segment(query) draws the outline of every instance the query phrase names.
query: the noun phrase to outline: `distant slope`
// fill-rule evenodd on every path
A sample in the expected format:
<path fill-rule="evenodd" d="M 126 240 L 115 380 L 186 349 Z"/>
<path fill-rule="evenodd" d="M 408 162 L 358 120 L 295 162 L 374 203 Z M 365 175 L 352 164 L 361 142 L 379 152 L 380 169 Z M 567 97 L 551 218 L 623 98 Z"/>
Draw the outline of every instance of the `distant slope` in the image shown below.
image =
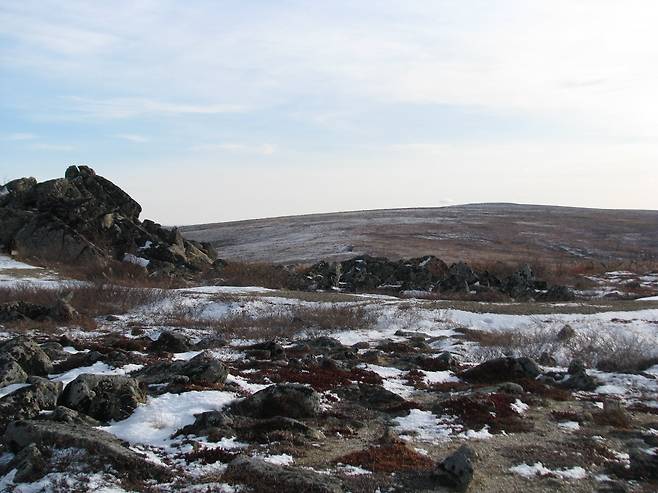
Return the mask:
<path fill-rule="evenodd" d="M 306 215 L 189 226 L 180 228 L 186 238 L 213 243 L 221 257 L 229 260 L 266 261 L 281 263 L 306 263 L 324 259 L 346 258 L 359 254 L 379 255 L 394 258 L 433 254 L 447 261 L 485 261 L 496 260 L 507 261 L 592 259 L 604 261 L 619 260 L 658 260 L 658 211 L 609 210 L 510 204 L 472 204 L 437 208 L 397 209 Z"/>

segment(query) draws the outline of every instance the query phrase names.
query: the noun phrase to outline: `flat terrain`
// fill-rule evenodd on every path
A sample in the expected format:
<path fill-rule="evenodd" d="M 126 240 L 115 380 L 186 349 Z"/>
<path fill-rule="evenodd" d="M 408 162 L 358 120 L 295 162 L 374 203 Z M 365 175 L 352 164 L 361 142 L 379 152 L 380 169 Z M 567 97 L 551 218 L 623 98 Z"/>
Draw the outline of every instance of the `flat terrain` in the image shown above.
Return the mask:
<path fill-rule="evenodd" d="M 655 261 L 658 257 L 658 211 L 609 210 L 509 204 L 474 204 L 436 208 L 399 209 L 350 212 L 295 216 L 188 226 L 180 228 L 186 238 L 212 243 L 221 257 L 229 260 L 262 261 L 281 263 L 308 263 L 323 259 L 342 259 L 361 254 L 368 254 L 396 258 L 413 257 L 432 254 L 449 262 L 460 260 L 475 262 L 505 261 L 516 262 L 538 261 L 564 262 L 584 260 L 607 262 Z"/>

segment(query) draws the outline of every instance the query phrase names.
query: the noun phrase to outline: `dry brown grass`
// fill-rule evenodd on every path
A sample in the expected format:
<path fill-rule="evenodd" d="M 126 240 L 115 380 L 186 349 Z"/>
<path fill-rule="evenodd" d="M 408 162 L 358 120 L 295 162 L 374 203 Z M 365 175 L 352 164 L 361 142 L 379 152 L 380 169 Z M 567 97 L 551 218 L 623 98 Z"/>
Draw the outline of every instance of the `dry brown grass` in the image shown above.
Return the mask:
<path fill-rule="evenodd" d="M 294 305 L 277 309 L 276 305 L 267 313 L 260 315 L 252 315 L 244 313 L 240 313 L 218 318 L 204 318 L 197 308 L 185 308 L 175 309 L 161 319 L 161 324 L 172 327 L 181 327 L 212 330 L 222 337 L 229 338 L 264 339 L 289 338 L 304 333 L 310 334 L 331 332 L 354 329 L 367 329 L 374 324 L 375 318 L 361 305 L 329 304 L 321 306 L 310 306 Z"/>
<path fill-rule="evenodd" d="M 226 285 L 243 286 L 258 286 L 268 288 L 277 289 L 290 288 L 294 289 L 298 287 L 296 281 L 297 273 L 289 270 L 282 266 L 259 262 L 250 263 L 240 262 L 229 262 L 222 270 L 221 275 L 222 283 Z"/>
<path fill-rule="evenodd" d="M 10 287 L 0 287 L 0 303 L 19 301 L 24 301 L 44 305 L 52 305 L 62 298 L 70 298 L 70 303 L 80 314 L 90 317 L 112 314 L 120 314 L 125 313 L 139 306 L 154 302 L 166 295 L 166 291 L 158 289 L 146 288 L 133 288 L 105 283 L 83 283 L 79 284 L 71 284 L 54 289 L 25 284 L 20 284 Z"/>
<path fill-rule="evenodd" d="M 374 472 L 391 473 L 401 472 L 424 471 L 430 470 L 434 466 L 433 462 L 429 457 L 419 454 L 402 443 L 396 442 L 396 443 L 374 446 L 368 448 L 363 450 L 351 453 L 336 459 L 336 463 L 346 464 L 361 467 Z"/>

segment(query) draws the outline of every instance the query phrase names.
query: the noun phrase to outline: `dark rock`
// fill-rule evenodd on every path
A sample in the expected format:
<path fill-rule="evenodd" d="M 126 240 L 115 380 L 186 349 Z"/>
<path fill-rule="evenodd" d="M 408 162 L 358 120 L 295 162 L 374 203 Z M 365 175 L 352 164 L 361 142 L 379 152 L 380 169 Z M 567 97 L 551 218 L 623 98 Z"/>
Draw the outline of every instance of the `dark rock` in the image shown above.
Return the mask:
<path fill-rule="evenodd" d="M 64 406 L 57 406 L 51 413 L 40 415 L 35 419 L 41 419 L 65 423 L 83 425 L 94 427 L 98 427 L 102 425 L 101 422 L 91 417 Z"/>
<path fill-rule="evenodd" d="M 562 328 L 558 333 L 556 338 L 560 341 L 566 341 L 572 339 L 576 334 L 576 332 L 571 325 L 567 324 L 562 327 Z"/>
<path fill-rule="evenodd" d="M 298 384 L 277 384 L 266 388 L 232 405 L 230 411 L 236 414 L 259 418 L 268 418 L 279 416 L 293 418 L 308 418 L 317 416 L 320 411 L 320 395 L 311 388 Z"/>
<path fill-rule="evenodd" d="M 19 363 L 25 372 L 31 375 L 35 375 L 44 376 L 52 372 L 52 362 L 48 356 L 35 341 L 26 337 L 16 337 L 0 345 L 0 355 L 7 355 L 12 357 L 15 361 Z"/>
<path fill-rule="evenodd" d="M 497 383 L 527 379 L 535 379 L 540 375 L 541 371 L 537 364 L 531 358 L 522 357 L 518 358 L 508 357 L 504 357 L 487 361 L 475 367 L 469 369 L 461 373 L 461 377 L 467 381 L 477 383 Z"/>
<path fill-rule="evenodd" d="M 247 355 L 256 359 L 271 359 L 276 360 L 285 359 L 286 355 L 284 348 L 279 344 L 274 341 L 269 341 L 267 342 L 259 343 L 247 346 L 244 348 Z"/>
<path fill-rule="evenodd" d="M 72 166 L 67 169 L 64 178 L 35 183 L 34 179 L 15 180 L 4 186 L 8 193 L 0 197 L 0 244 L 9 245 L 22 257 L 79 265 L 85 263 L 102 266 L 139 257 L 149 260 L 147 269 L 153 273 L 191 273 L 212 268 L 217 256 L 210 246 L 185 240 L 177 230 L 165 228 L 151 221 L 140 222 L 141 206 L 117 186 L 84 166 Z"/>
<path fill-rule="evenodd" d="M 38 415 L 43 410 L 53 409 L 56 405 L 63 386 L 61 382 L 53 382 L 43 378 L 37 377 L 29 377 L 27 381 L 30 385 L 19 389 L 3 397 L 0 401 L 0 432 L 6 427 L 8 423 L 14 420 L 32 418 Z"/>
<path fill-rule="evenodd" d="M 21 450 L 18 453 L 14 459 L 12 466 L 17 470 L 13 480 L 16 483 L 33 482 L 42 477 L 46 471 L 47 465 L 41 452 L 35 444 L 31 443 Z"/>
<path fill-rule="evenodd" d="M 27 380 L 28 376 L 19 364 L 18 362 L 8 355 L 0 355 L 0 388 L 12 384 L 25 382 Z"/>
<path fill-rule="evenodd" d="M 524 388 L 520 385 L 516 383 L 512 382 L 505 382 L 497 385 L 497 391 L 509 394 L 519 395 L 524 393 Z"/>
<path fill-rule="evenodd" d="M 475 454 L 467 445 L 463 445 L 455 452 L 438 464 L 436 469 L 434 475 L 439 484 L 453 488 L 458 491 L 466 491 L 469 485 L 472 480 L 474 471 L 472 462 L 474 458 Z"/>
<path fill-rule="evenodd" d="M 416 360 L 416 362 L 421 369 L 428 371 L 437 371 L 456 370 L 460 367 L 459 362 L 453 354 L 448 352 L 442 352 L 439 356 L 435 357 L 419 356 Z"/>
<path fill-rule="evenodd" d="M 146 401 L 146 396 L 135 379 L 120 375 L 100 375 L 84 374 L 79 376 L 67 385 L 60 399 L 59 404 L 83 413 L 103 422 L 114 420 L 118 421 L 129 417 L 137 406 Z"/>
<path fill-rule="evenodd" d="M 545 351 L 543 352 L 542 352 L 538 360 L 538 363 L 544 366 L 555 366 L 557 365 L 557 361 L 552 355 Z"/>
<path fill-rule="evenodd" d="M 71 355 L 66 352 L 61 344 L 54 341 L 50 341 L 40 344 L 41 349 L 47 354 L 51 361 L 68 359 L 67 358 Z"/>
<path fill-rule="evenodd" d="M 565 286 L 556 285 L 554 286 L 550 286 L 545 293 L 541 293 L 536 297 L 537 301 L 546 302 L 567 302 L 574 301 L 576 298 L 575 294 L 573 290 Z"/>
<path fill-rule="evenodd" d="M 191 345 L 189 339 L 185 336 L 183 334 L 171 332 L 162 332 L 156 341 L 151 344 L 151 350 L 158 351 L 176 353 L 186 352 L 191 350 Z"/>
<path fill-rule="evenodd" d="M 584 364 L 581 360 L 575 359 L 573 359 L 570 363 L 570 364 L 568 368 L 568 372 L 570 375 L 574 375 L 585 372 L 586 368 Z"/>
<path fill-rule="evenodd" d="M 360 383 L 338 389 L 337 393 L 343 398 L 357 403 L 366 408 L 394 414 L 398 414 L 402 408 L 405 413 L 404 409 L 407 402 L 404 398 L 386 389 L 379 385 Z"/>
<path fill-rule="evenodd" d="M 130 450 L 118 439 L 114 436 L 101 430 L 77 424 L 62 423 L 51 421 L 19 420 L 10 423 L 2 440 L 13 452 L 19 452 L 23 449 L 33 444 L 42 450 L 46 447 L 69 448 L 84 449 L 103 466 L 108 464 L 132 478 L 144 479 L 148 478 L 163 479 L 171 475 L 166 469 L 146 461 L 144 457 Z"/>
<path fill-rule="evenodd" d="M 229 464 L 224 477 L 231 482 L 236 482 L 257 488 L 262 493 L 280 493 L 284 491 L 312 493 L 341 493 L 345 491 L 340 482 L 331 476 L 304 469 L 287 466 L 274 465 L 260 459 L 245 457 L 239 457 Z"/>
<path fill-rule="evenodd" d="M 639 479 L 645 479 L 654 480 L 658 479 L 658 454 L 647 449 L 647 448 L 634 447 L 629 450 L 630 462 L 630 469 L 635 477 Z"/>
<path fill-rule="evenodd" d="M 148 384 L 154 384 L 170 382 L 185 376 L 187 382 L 202 385 L 208 385 L 224 383 L 228 374 L 228 368 L 220 361 L 213 357 L 212 353 L 204 351 L 188 361 L 176 361 L 169 363 L 167 362 L 155 364 L 138 371 L 133 374 L 139 381 Z"/>
<path fill-rule="evenodd" d="M 474 284 L 479 281 L 478 275 L 466 264 L 462 262 L 457 262 L 459 263 L 452 264 L 448 270 L 446 278 L 440 282 L 438 286 L 440 291 L 460 291 L 469 292 Z"/>

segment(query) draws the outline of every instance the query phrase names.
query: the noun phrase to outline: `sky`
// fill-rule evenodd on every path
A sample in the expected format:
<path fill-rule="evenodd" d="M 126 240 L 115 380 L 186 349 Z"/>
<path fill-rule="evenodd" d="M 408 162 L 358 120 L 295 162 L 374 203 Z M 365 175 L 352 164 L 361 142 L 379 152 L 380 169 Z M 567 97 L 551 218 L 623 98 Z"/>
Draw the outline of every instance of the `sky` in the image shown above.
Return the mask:
<path fill-rule="evenodd" d="M 4 0 L 0 3 L 0 183 L 23 175 L 46 179 L 61 177 L 69 164 L 87 164 L 122 187 L 144 206 L 143 216 L 174 225 L 321 212 L 401 207 L 427 207 L 476 202 L 516 202 L 610 208 L 658 209 L 658 3 L 653 0 L 404 0 L 265 1 L 173 0 L 88 1 Z"/>

